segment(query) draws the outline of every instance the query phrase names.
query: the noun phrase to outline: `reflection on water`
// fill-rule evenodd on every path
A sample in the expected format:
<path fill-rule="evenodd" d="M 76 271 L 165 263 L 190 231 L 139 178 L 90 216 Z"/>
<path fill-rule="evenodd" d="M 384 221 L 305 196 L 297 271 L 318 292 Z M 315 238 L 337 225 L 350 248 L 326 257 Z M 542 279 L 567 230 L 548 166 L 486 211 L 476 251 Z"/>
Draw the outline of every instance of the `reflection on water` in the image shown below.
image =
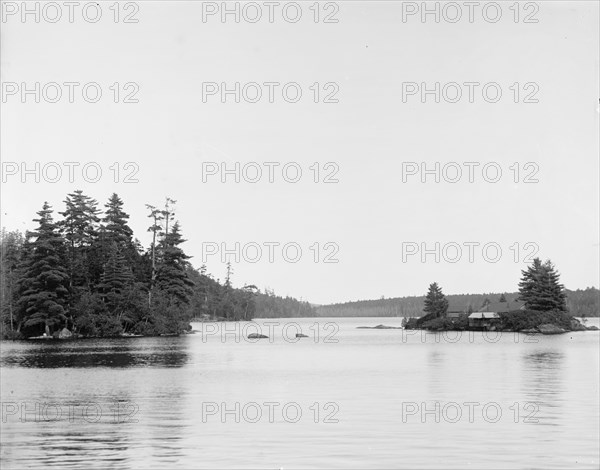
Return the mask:
<path fill-rule="evenodd" d="M 523 388 L 531 417 L 548 426 L 559 426 L 562 418 L 563 399 L 565 390 L 564 379 L 564 365 L 565 355 L 562 351 L 548 350 L 539 350 L 524 354 L 523 358 L 524 364 L 524 375 Z"/>
<path fill-rule="evenodd" d="M 59 462 L 62 468 L 77 468 L 81 466 L 81 462 L 90 453 L 94 453 L 103 464 L 115 468 L 126 468 L 129 459 L 125 456 L 129 447 L 126 433 L 116 428 L 109 433 L 88 438 L 84 433 L 72 432 L 67 429 L 63 432 L 39 433 L 34 439 L 40 442 L 39 449 L 36 453 L 39 457 L 38 464 L 42 466 L 52 466 Z"/>
<path fill-rule="evenodd" d="M 553 369 L 557 369 L 560 365 L 560 361 L 564 358 L 564 354 L 562 352 L 550 351 L 544 351 L 538 352 L 528 353 L 524 355 L 525 361 L 530 364 L 535 368 L 543 370 Z"/>
<path fill-rule="evenodd" d="M 250 342 L 230 334 L 224 342 L 219 335 L 56 342 L 6 342 L 1 345 L 2 446 L 0 452 L 2 469 L 15 468 L 316 468 L 598 468 L 600 409 L 598 402 L 599 356 L 598 331 L 539 338 L 531 342 L 511 334 L 488 340 L 481 336 L 444 339 L 443 335 L 404 335 L 401 330 L 356 329 L 359 325 L 400 324 L 400 319 L 318 319 L 338 323 L 337 344 L 309 338 L 294 343 L 277 336 L 271 341 Z M 279 412 L 271 422 L 266 412 L 255 423 L 243 418 L 246 404 L 277 403 Z M 301 408 L 301 418 L 291 423 L 279 411 L 291 401 Z M 481 410 L 491 403 L 500 414 L 496 421 Z M 478 403 L 471 420 L 464 403 Z M 313 320 L 295 319 L 308 332 Z M 335 423 L 323 422 L 330 410 L 335 409 Z M 417 408 L 407 417 L 407 404 Z M 207 415 L 207 405 L 219 411 Z"/>
<path fill-rule="evenodd" d="M 524 354 L 524 375 L 526 379 L 525 384 L 536 396 L 546 394 L 553 396 L 561 392 L 564 378 L 564 365 L 565 353 L 557 351 L 537 351 L 530 353 Z"/>
<path fill-rule="evenodd" d="M 150 343 L 146 338 L 131 338 L 81 341 L 52 341 L 20 342 L 15 346 L 9 349 L 0 359 L 0 366 L 5 367 L 58 368 L 74 368 L 107 367 L 122 368 L 151 366 L 160 367 L 182 367 L 188 361 L 187 347 L 183 338 L 153 338 Z"/>

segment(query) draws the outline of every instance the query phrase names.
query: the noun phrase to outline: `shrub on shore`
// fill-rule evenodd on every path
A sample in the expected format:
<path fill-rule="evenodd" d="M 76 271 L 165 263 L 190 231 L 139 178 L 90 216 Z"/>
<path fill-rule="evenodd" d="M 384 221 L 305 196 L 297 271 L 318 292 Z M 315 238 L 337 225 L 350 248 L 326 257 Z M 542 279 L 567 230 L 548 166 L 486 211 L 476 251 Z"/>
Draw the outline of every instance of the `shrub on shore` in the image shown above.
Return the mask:
<path fill-rule="evenodd" d="M 539 326 L 545 324 L 552 324 L 557 326 L 566 330 L 571 330 L 571 321 L 573 317 L 567 313 L 559 311 L 550 311 L 546 312 L 531 310 L 519 310 L 500 314 L 501 322 L 501 329 L 512 331 L 519 331 L 537 328 Z"/>

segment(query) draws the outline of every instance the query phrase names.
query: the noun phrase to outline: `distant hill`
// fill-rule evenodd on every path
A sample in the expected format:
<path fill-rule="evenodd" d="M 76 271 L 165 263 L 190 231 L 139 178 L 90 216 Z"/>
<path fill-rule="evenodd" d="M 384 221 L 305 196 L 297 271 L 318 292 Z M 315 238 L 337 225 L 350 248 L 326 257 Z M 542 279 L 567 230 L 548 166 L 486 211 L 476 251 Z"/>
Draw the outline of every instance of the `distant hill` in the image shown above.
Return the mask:
<path fill-rule="evenodd" d="M 367 317 L 417 317 L 422 315 L 424 296 L 407 297 L 349 302 L 345 303 L 318 306 L 316 310 L 319 317 L 352 317 L 356 316 Z M 574 291 L 567 290 L 567 303 L 570 313 L 578 317 L 584 316 L 591 317 L 600 317 L 600 291 L 596 288 L 588 288 L 583 290 L 578 289 Z M 484 294 L 474 294 L 446 295 L 450 305 L 470 307 L 474 310 L 479 309 L 488 298 L 492 303 L 498 301 L 502 293 L 486 293 Z M 504 293 L 506 300 L 510 303 L 515 301 L 519 295 L 515 293 Z"/>

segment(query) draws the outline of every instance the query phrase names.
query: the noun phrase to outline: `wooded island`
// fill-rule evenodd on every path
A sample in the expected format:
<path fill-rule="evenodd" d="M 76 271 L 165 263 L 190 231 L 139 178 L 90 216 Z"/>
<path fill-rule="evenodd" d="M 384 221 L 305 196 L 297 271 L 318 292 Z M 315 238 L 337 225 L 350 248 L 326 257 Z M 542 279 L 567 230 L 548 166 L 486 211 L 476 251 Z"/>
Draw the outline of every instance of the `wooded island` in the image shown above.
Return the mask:
<path fill-rule="evenodd" d="M 146 205 L 151 224 L 148 229 L 152 237 L 151 245 L 145 250 L 128 225 L 129 216 L 123 209 L 124 204 L 117 194 L 112 194 L 101 211 L 96 200 L 78 190 L 66 196 L 64 211 L 57 213 L 62 217 L 56 221 L 52 207 L 45 201 L 35 220 L 37 228 L 24 234 L 18 231 L 7 232 L 3 230 L 1 239 L 2 271 L 0 291 L 2 303 L 0 326 L 2 337 L 14 339 L 33 337 L 102 337 L 132 335 L 175 335 L 191 330 L 190 321 L 194 319 L 227 320 L 252 320 L 258 307 L 264 316 L 315 316 L 315 310 L 310 304 L 288 297 L 282 298 L 267 290 L 263 294 L 253 284 L 234 289 L 232 282 L 232 268 L 228 263 L 224 282 L 212 277 L 203 266 L 198 270 L 193 267 L 181 246 L 184 242 L 180 225 L 175 219 L 174 200 L 167 198 L 162 208 Z"/>

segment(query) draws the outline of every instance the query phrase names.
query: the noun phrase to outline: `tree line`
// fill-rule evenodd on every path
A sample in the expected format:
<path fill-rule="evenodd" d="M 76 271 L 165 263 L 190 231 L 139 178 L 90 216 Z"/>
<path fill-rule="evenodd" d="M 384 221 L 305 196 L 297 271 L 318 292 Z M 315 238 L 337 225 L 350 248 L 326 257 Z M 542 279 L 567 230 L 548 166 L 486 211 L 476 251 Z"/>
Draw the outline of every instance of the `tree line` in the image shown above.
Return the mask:
<path fill-rule="evenodd" d="M 371 300 L 366 300 L 321 306 L 317 307 L 317 315 L 324 317 L 333 316 L 416 317 L 423 315 L 427 295 Z M 561 290 L 565 296 L 567 312 L 576 317 L 596 317 L 600 315 L 600 291 L 594 287 L 589 287 L 585 289 L 571 290 L 565 289 Z M 444 296 L 450 305 L 462 306 L 468 311 L 476 311 L 481 308 L 487 303 L 506 300 L 510 304 L 520 299 L 523 293 L 519 291 L 515 292 L 472 294 L 446 295 Z M 557 274 L 553 266 L 538 259 L 521 274 L 530 280 L 538 275 L 543 280 L 548 276 L 558 282 Z M 535 309 L 549 307 L 543 304 L 534 305 Z M 551 266 L 550 274 L 542 272 Z M 531 292 L 534 288 L 528 288 Z"/>
<path fill-rule="evenodd" d="M 152 241 L 148 247 L 143 247 L 128 224 L 129 215 L 123 210 L 124 204 L 117 194 L 112 194 L 101 211 L 97 201 L 79 190 L 67 195 L 64 210 L 56 214 L 46 201 L 34 220 L 37 224 L 35 230 L 25 232 L 1 230 L 0 327 L 3 337 L 15 338 L 57 334 L 65 329 L 80 336 L 114 336 L 126 334 L 152 335 L 179 334 L 190 329 L 190 321 L 197 317 L 225 320 L 251 320 L 255 315 L 258 289 L 251 284 L 238 289 L 232 286 L 232 267 L 228 263 L 225 280 L 214 279 L 203 266 L 198 270 L 193 267 L 181 246 L 185 242 L 174 209 L 175 201 L 167 197 L 163 207 L 147 205 Z"/>

